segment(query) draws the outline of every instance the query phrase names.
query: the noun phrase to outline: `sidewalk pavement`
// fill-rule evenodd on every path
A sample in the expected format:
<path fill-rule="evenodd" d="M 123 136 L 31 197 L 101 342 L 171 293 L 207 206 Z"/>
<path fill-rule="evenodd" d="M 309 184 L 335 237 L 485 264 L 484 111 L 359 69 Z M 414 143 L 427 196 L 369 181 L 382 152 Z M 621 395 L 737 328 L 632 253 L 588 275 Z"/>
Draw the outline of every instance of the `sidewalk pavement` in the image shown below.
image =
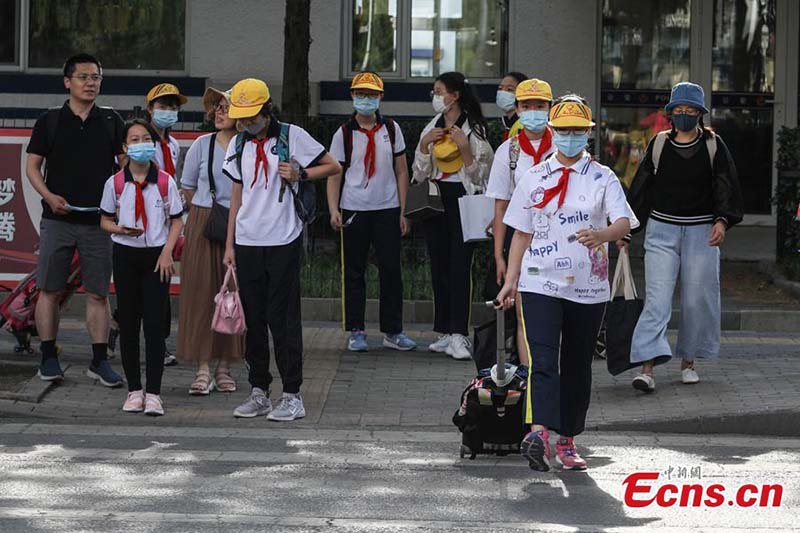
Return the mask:
<path fill-rule="evenodd" d="M 702 380 L 698 385 L 681 385 L 678 360 L 656 369 L 657 392 L 644 396 L 630 387 L 631 372 L 614 378 L 606 372 L 604 361 L 595 360 L 593 394 L 587 425 L 590 430 L 650 431 L 800 435 L 800 335 L 732 332 L 722 335 L 722 358 L 716 362 L 697 361 L 697 368 Z M 370 328 L 370 353 L 351 353 L 344 350 L 345 334 L 333 323 L 315 323 L 305 326 L 305 379 L 302 389 L 306 404 L 307 418 L 291 423 L 289 427 L 318 428 L 430 429 L 455 431 L 451 421 L 462 391 L 475 372 L 472 362 L 455 361 L 446 356 L 427 352 L 427 344 L 435 339 L 432 331 L 416 328 L 407 332 L 421 344 L 417 351 L 401 353 L 382 348 L 375 328 Z M 0 400 L 0 419 L 6 421 L 46 421 L 81 424 L 187 426 L 239 428 L 272 427 L 280 424 L 262 419 L 234 420 L 231 412 L 249 393 L 244 365 L 236 366 L 233 373 L 239 384 L 239 391 L 229 394 L 215 392 L 205 397 L 193 397 L 186 394 L 194 376 L 193 367 L 184 363 L 165 369 L 162 393 L 167 415 L 158 419 L 120 412 L 126 393 L 124 388 L 110 389 L 94 383 L 83 374 L 89 360 L 88 339 L 80 321 L 64 319 L 59 343 L 64 349 L 62 364 L 70 364 L 64 383 L 51 388 L 40 400 Z M 0 336 L 0 361 L 34 360 L 38 357 L 13 354 L 13 337 L 3 332 Z M 280 383 L 273 384 L 272 398 L 280 395 Z M 122 374 L 118 355 L 111 363 Z M 167 342 L 174 349 L 174 334 Z M 38 378 L 33 377 L 29 384 L 38 385 Z"/>

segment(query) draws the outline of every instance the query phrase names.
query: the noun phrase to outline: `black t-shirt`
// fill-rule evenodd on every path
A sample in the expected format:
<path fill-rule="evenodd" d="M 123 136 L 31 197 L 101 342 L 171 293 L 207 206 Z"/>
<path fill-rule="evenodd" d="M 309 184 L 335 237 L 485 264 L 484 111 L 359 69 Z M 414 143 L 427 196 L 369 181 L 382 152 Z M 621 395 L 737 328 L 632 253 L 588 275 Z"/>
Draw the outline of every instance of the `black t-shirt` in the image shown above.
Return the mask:
<path fill-rule="evenodd" d="M 696 140 L 686 143 L 678 143 L 672 140 L 667 140 L 662 153 L 658 172 L 654 178 L 652 209 L 660 213 L 677 217 L 694 217 L 707 216 L 713 220 L 714 207 L 713 186 L 713 174 L 707 147 L 703 136 L 699 136 Z"/>
<path fill-rule="evenodd" d="M 117 113 L 107 109 L 101 110 L 95 104 L 85 122 L 73 113 L 66 102 L 59 112 L 58 125 L 51 147 L 46 113 L 37 120 L 27 149 L 28 153 L 40 155 L 46 158 L 45 182 L 52 193 L 62 196 L 71 205 L 78 207 L 99 207 L 105 181 L 113 174 L 115 167 L 115 156 L 122 153 L 122 120 Z M 99 214 L 73 212 L 63 216 L 54 214 L 47 203 L 43 200 L 43 218 L 81 224 L 99 224 Z M 114 121 L 110 126 L 104 121 Z"/>

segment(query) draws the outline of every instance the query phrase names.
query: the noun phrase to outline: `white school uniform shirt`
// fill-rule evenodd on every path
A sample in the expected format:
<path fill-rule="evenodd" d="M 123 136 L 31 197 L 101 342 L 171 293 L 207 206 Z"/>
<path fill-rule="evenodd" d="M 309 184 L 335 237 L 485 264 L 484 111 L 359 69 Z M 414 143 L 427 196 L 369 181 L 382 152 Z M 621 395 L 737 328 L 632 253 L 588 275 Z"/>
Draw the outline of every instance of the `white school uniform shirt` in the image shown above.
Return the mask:
<path fill-rule="evenodd" d="M 403 156 L 406 148 L 402 132 L 397 123 L 385 124 L 374 134 L 375 146 L 375 172 L 368 181 L 364 162 L 368 136 L 360 130 L 358 124 L 353 117 L 350 126 L 352 133 L 352 148 L 350 165 L 346 172 L 340 203 L 341 208 L 353 211 L 368 211 L 400 207 L 396 176 L 394 170 L 395 157 Z M 334 135 L 331 143 L 330 154 L 343 164 L 346 156 L 342 127 Z M 395 144 L 392 146 L 388 128 L 393 126 L 395 130 Z"/>
<path fill-rule="evenodd" d="M 516 186 L 527 171 L 534 166 L 534 157 L 528 154 L 520 147 L 514 177 L 516 183 L 512 183 L 510 168 L 510 150 L 511 138 L 500 145 L 495 153 L 488 181 L 486 196 L 501 200 L 510 200 Z M 550 149 L 543 153 L 540 162 L 544 161 L 557 152 L 555 146 L 551 145 Z M 534 150 L 538 151 L 542 140 L 530 140 Z M 519 135 L 524 135 L 524 131 L 520 131 Z"/>
<path fill-rule="evenodd" d="M 209 145 L 213 134 L 207 134 L 197 138 L 190 147 L 186 154 L 181 175 L 181 187 L 186 189 L 195 191 L 191 203 L 195 206 L 207 208 L 212 208 L 212 200 L 208 175 L 208 165 Z M 226 157 L 226 149 L 222 148 L 216 141 L 214 146 L 213 173 L 217 203 L 229 208 L 232 183 L 222 171 L 223 163 Z"/>
<path fill-rule="evenodd" d="M 277 138 L 280 127 L 276 120 L 272 120 L 268 133 L 269 141 L 264 145 L 268 163 L 268 180 L 263 171 L 263 166 L 259 166 L 258 176 L 254 177 L 256 157 L 256 145 L 251 140 L 245 143 L 241 161 L 241 176 L 237 165 L 235 156 L 236 148 L 236 138 L 230 142 L 223 166 L 223 171 L 231 180 L 242 184 L 242 203 L 236 219 L 235 244 L 249 246 L 279 246 L 291 243 L 302 233 L 303 225 L 295 209 L 292 195 L 287 186 L 282 202 L 278 201 L 282 180 L 278 174 L 279 160 L 277 152 Z M 303 167 L 309 167 L 318 162 L 326 153 L 324 147 L 299 126 L 291 125 L 289 129 L 289 155 Z"/>
<path fill-rule="evenodd" d="M 181 198 L 175 180 L 170 176 L 168 184 L 168 217 L 163 203 L 163 199 L 158 187 L 156 169 L 152 164 L 146 180 L 147 184 L 142 191 L 144 205 L 148 223 L 144 233 L 138 237 L 115 234 L 111 235 L 112 242 L 122 245 L 137 248 L 160 247 L 166 243 L 171 219 L 181 217 L 183 210 Z M 118 217 L 117 225 L 134 228 L 144 228 L 142 220 L 135 220 L 135 209 L 136 187 L 133 183 L 133 178 L 126 166 L 124 184 L 117 209 L 116 194 L 114 184 L 114 175 L 105 182 L 100 206 L 101 214 L 110 217 Z"/>
<path fill-rule="evenodd" d="M 504 219 L 505 224 L 532 236 L 531 245 L 523 255 L 518 291 L 536 293 L 580 303 L 600 303 L 609 301 L 609 268 L 607 243 L 590 250 L 573 238 L 576 232 L 586 228 L 602 229 L 621 218 L 629 218 L 632 230 L 640 225 L 626 199 L 624 191 L 617 177 L 611 169 L 594 161 L 585 151 L 583 157 L 572 166 L 564 204 L 557 210 L 558 196 L 554 197 L 546 206 L 540 209 L 532 206 L 542 200 L 546 190 L 557 185 L 564 165 L 555 157 L 540 163 L 525 173 L 514 192 Z"/>
<path fill-rule="evenodd" d="M 178 175 L 180 151 L 180 146 L 177 140 L 170 134 L 167 138 L 170 153 L 172 157 L 172 160 L 176 170 L 176 176 L 172 176 L 177 179 Z M 163 148 L 159 140 L 155 140 L 156 149 L 155 154 L 152 160 L 157 164 L 159 168 L 166 171 L 164 164 Z"/>
<path fill-rule="evenodd" d="M 474 160 L 470 167 L 463 166 L 456 172 L 444 177 L 443 173 L 436 164 L 433 154 L 433 142 L 427 147 L 429 154 L 424 154 L 421 150 L 421 144 L 417 144 L 412 170 L 413 182 L 420 183 L 428 179 L 439 180 L 450 183 L 462 183 L 467 193 L 471 195 L 484 190 L 491 166 L 494 154 L 488 141 L 473 133 L 469 120 L 465 118 L 460 127 L 469 140 L 471 150 Z M 439 125 L 443 127 L 444 123 L 441 114 L 437 114 L 426 126 L 420 134 L 420 141 L 432 129 Z"/>

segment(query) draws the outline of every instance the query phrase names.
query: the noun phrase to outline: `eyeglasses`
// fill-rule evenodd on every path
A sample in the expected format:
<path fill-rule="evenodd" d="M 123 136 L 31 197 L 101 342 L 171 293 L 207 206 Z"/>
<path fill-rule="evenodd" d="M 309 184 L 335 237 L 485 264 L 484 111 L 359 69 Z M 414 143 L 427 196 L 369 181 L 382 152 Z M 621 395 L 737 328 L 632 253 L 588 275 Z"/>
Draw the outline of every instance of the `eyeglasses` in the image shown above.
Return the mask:
<path fill-rule="evenodd" d="M 71 78 L 80 80 L 83 84 L 90 80 L 94 82 L 98 82 L 103 79 L 103 75 L 94 74 L 90 75 L 86 74 L 79 74 L 81 75 L 76 75 L 69 77 Z"/>
<path fill-rule="evenodd" d="M 561 135 L 570 136 L 577 136 L 582 135 L 588 133 L 589 129 L 564 129 L 554 128 L 554 132 Z"/>
<path fill-rule="evenodd" d="M 229 105 L 221 103 L 218 103 L 214 108 L 214 112 L 228 113 L 229 109 Z"/>
<path fill-rule="evenodd" d="M 691 107 L 681 108 L 676 108 L 672 110 L 672 114 L 683 114 L 691 116 L 697 116 L 701 114 L 700 110 Z"/>

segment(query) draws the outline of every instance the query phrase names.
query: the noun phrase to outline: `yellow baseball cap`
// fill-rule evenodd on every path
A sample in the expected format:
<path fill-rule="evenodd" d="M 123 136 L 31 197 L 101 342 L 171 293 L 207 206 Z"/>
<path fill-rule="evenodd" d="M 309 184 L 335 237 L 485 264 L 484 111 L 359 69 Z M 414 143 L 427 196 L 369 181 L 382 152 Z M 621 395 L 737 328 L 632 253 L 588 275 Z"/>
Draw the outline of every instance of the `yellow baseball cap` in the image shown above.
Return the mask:
<path fill-rule="evenodd" d="M 535 79 L 526 79 L 518 84 L 515 92 L 516 100 L 520 101 L 529 100 L 537 100 L 552 101 L 553 97 L 551 87 L 548 82 L 533 78 Z"/>
<path fill-rule="evenodd" d="M 557 128 L 587 128 L 592 127 L 596 124 L 592 120 L 592 113 L 590 108 L 586 105 L 580 102 L 571 100 L 567 100 L 557 104 L 551 109 L 549 117 L 550 119 L 548 124 L 552 127 Z"/>
<path fill-rule="evenodd" d="M 229 112 L 229 117 L 233 119 L 240 119 L 253 117 L 260 113 L 262 107 L 270 100 L 270 94 L 266 83 L 257 79 L 249 78 L 241 80 L 234 85 L 231 90 L 231 102 Z"/>
<path fill-rule="evenodd" d="M 181 106 L 187 104 L 188 98 L 180 93 L 179 89 L 174 84 L 166 83 L 162 83 L 155 86 L 147 93 L 146 100 L 146 104 L 150 104 L 154 100 L 164 96 L 173 95 L 177 97 Z"/>
<path fill-rule="evenodd" d="M 366 89 L 384 92 L 384 84 L 382 79 L 376 74 L 372 72 L 363 72 L 354 76 L 351 85 L 351 90 L 356 89 Z"/>
<path fill-rule="evenodd" d="M 463 167 L 463 162 L 460 151 L 457 145 L 452 139 L 450 135 L 446 134 L 442 139 L 434 144 L 432 152 L 438 168 L 442 171 L 448 173 L 454 173 Z"/>

